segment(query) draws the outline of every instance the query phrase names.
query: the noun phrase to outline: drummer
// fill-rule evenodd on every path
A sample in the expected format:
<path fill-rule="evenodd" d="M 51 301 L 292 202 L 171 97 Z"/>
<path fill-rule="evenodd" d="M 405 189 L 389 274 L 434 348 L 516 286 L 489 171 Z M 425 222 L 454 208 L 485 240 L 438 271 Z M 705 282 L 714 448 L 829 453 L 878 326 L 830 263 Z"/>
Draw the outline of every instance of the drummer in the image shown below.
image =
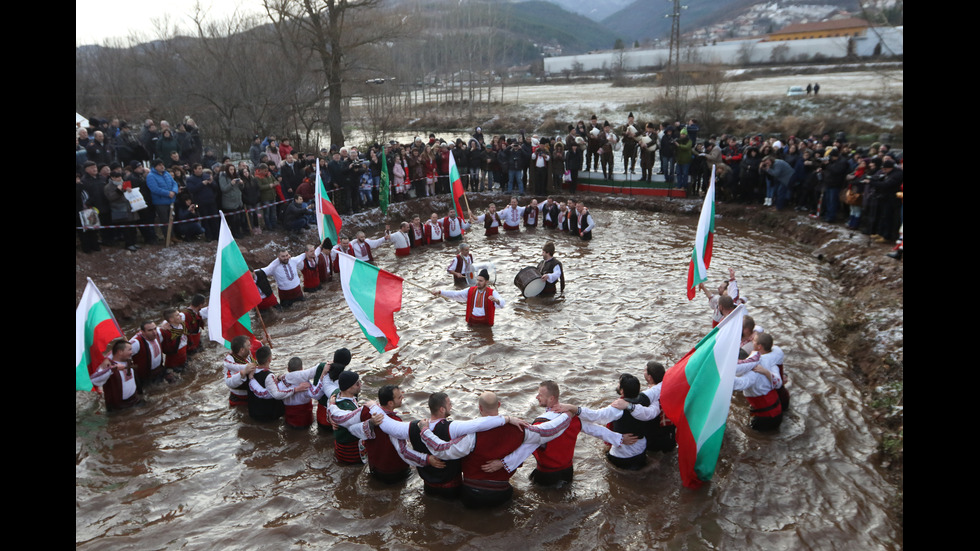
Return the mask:
<path fill-rule="evenodd" d="M 478 275 L 476 285 L 467 289 L 456 291 L 435 290 L 431 291 L 434 296 L 440 296 L 466 304 L 466 322 L 472 325 L 477 324 L 493 325 L 495 309 L 505 307 L 506 303 L 495 290 L 488 286 L 489 274 L 487 270 L 483 268 Z"/>
<path fill-rule="evenodd" d="M 542 253 L 543 260 L 538 264 L 537 268 L 538 272 L 542 274 L 541 279 L 545 281 L 545 286 L 539 295 L 554 295 L 556 292 L 556 281 L 560 281 L 560 289 L 563 293 L 565 286 L 565 280 L 561 262 L 554 258 L 555 248 L 554 243 L 549 241 L 543 246 Z"/>
<path fill-rule="evenodd" d="M 474 265 L 473 257 L 470 251 L 470 246 L 466 243 L 461 243 L 458 248 L 459 252 L 446 270 L 453 276 L 455 285 L 459 287 L 467 285 L 469 279 L 473 279 Z"/>

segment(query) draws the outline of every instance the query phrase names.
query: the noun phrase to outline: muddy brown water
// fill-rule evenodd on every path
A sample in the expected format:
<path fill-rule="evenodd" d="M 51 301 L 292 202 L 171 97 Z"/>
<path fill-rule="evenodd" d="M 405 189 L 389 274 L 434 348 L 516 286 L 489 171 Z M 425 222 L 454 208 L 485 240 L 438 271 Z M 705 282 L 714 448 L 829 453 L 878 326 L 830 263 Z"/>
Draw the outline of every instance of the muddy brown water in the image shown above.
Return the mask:
<path fill-rule="evenodd" d="M 606 464 L 601 443 L 582 433 L 576 449 L 574 483 L 559 489 L 533 487 L 527 479 L 533 457 L 512 477 L 516 495 L 510 504 L 489 511 L 469 512 L 456 503 L 423 495 L 417 474 L 401 485 L 387 486 L 370 479 L 366 467 L 339 467 L 333 459 L 333 437 L 251 421 L 241 410 L 229 409 L 220 367 L 221 349 L 212 348 L 195 357 L 180 383 L 148 388 L 146 407 L 108 416 L 96 395 L 76 393 L 76 547 L 87 549 L 809 549 L 893 549 L 901 546 L 901 530 L 888 509 L 894 491 L 873 466 L 876 442 L 844 362 L 826 349 L 826 321 L 838 291 L 823 269 L 803 248 L 718 218 L 711 283 L 716 286 L 734 266 L 751 315 L 771 333 L 785 352 L 792 406 L 778 434 L 761 435 L 749 430 L 745 399 L 735 397 L 714 481 L 696 492 L 681 488 L 675 454 L 655 455 L 642 472 L 622 472 Z M 618 373 L 629 372 L 641 377 L 647 359 L 676 362 L 710 329 L 710 312 L 702 296 L 688 303 L 684 289 L 695 219 L 635 211 L 593 210 L 599 226 L 591 243 L 543 229 L 487 238 L 476 230 L 468 235 L 476 262 L 494 262 L 498 288 L 508 303 L 493 328 L 469 328 L 463 320 L 464 306 L 405 285 L 402 310 L 395 316 L 402 340 L 400 350 L 379 356 L 362 336 L 343 300 L 337 280 L 286 313 L 267 319 L 275 347 L 273 369 L 282 371 L 292 355 L 312 366 L 345 345 L 355 353 L 351 366 L 366 381 L 361 398 L 373 398 L 382 384 L 399 383 L 405 391 L 403 417 L 422 418 L 429 392 L 449 392 L 457 419 L 477 416 L 476 397 L 482 390 L 496 390 L 507 413 L 533 418 L 539 410 L 534 397 L 539 381 L 552 378 L 560 384 L 563 402 L 599 407 L 614 399 Z M 555 300 L 520 299 L 512 278 L 521 268 L 539 261 L 541 245 L 553 239 L 566 270 L 567 292 Z M 446 269 L 455 249 L 448 245 L 429 247 L 400 259 L 386 246 L 377 257 L 380 266 L 428 287 L 452 288 Z"/>

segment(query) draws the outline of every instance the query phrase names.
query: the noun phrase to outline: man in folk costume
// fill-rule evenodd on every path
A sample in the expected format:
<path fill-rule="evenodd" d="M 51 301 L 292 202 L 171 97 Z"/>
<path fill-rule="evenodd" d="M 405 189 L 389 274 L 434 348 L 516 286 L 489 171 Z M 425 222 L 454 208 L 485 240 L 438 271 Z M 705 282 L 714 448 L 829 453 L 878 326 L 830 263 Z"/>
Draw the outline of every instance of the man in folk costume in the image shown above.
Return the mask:
<path fill-rule="evenodd" d="M 154 381 L 164 376 L 165 371 L 163 367 L 164 355 L 161 347 L 162 337 L 161 332 L 153 321 L 144 321 L 140 327 L 140 331 L 129 341 L 132 346 L 132 359 L 136 367 L 136 374 L 142 385 Z"/>
<path fill-rule="evenodd" d="M 418 472 L 424 483 L 424 493 L 450 498 L 458 497 L 462 481 L 461 454 L 443 462 L 433 455 L 423 440 L 422 433 L 427 432 L 445 441 L 455 441 L 477 432 L 493 429 L 502 426 L 506 423 L 521 424 L 521 420 L 501 416 L 485 417 L 467 421 L 456 421 L 448 419 L 453 404 L 447 394 L 440 392 L 431 394 L 428 400 L 430 419 L 424 421 L 406 422 L 396 420 L 376 404 L 370 405 L 370 413 L 377 417 L 380 413 L 380 422 L 377 426 L 380 431 L 389 436 L 403 460 L 418 467 Z M 334 420 L 339 424 L 346 424 L 350 422 L 335 416 Z M 352 424 L 351 431 L 357 430 Z"/>
<path fill-rule="evenodd" d="M 525 228 L 536 228 L 540 217 L 541 217 L 541 208 L 536 199 L 532 199 L 530 205 L 524 209 L 523 216 L 522 216 Z"/>
<path fill-rule="evenodd" d="M 401 425 L 408 425 L 395 413 L 395 408 L 402 407 L 403 393 L 399 387 L 394 385 L 385 385 L 378 391 L 378 402 L 368 402 L 367 407 L 360 407 L 352 412 L 344 411 L 334 404 L 330 406 L 331 420 L 338 425 L 345 428 L 362 441 L 367 457 L 371 475 L 384 483 L 393 484 L 402 481 L 410 475 L 410 466 L 421 468 L 431 465 L 437 468 L 444 468 L 445 464 L 429 454 L 416 452 L 405 439 L 390 436 L 375 428 L 382 424 L 385 417 Z"/>
<path fill-rule="evenodd" d="M 507 424 L 481 431 L 448 441 L 428 429 L 424 422 L 420 425 L 422 439 L 428 449 L 435 455 L 445 461 L 459 458 L 463 477 L 460 497 L 465 506 L 471 508 L 496 506 L 509 500 L 514 492 L 509 480 L 516 470 L 534 450 L 559 437 L 570 424 L 570 416 L 560 414 L 555 419 L 538 425 L 530 426 L 506 417 Z M 481 417 L 499 417 L 500 402 L 493 392 L 485 392 L 479 397 L 478 404 Z"/>
<path fill-rule="evenodd" d="M 477 285 L 458 291 L 442 291 L 438 290 L 432 291 L 433 295 L 451 299 L 466 304 L 466 321 L 470 324 L 482 324 L 493 326 L 495 310 L 506 306 L 505 302 L 496 291 L 488 286 L 489 274 L 487 270 L 483 268 L 477 277 Z"/>
<path fill-rule="evenodd" d="M 503 222 L 500 216 L 496 211 L 495 203 L 490 203 L 488 206 L 488 211 L 484 214 L 470 221 L 474 223 L 483 223 L 485 227 L 485 236 L 497 235 L 499 233 L 499 229 Z"/>
<path fill-rule="evenodd" d="M 600 137 L 600 160 L 604 179 L 612 179 L 614 168 L 614 156 L 613 149 L 618 140 L 617 136 L 612 131 L 612 126 L 605 120 L 603 127 L 603 131 Z"/>
<path fill-rule="evenodd" d="M 473 265 L 473 258 L 470 252 L 470 246 L 465 243 L 461 243 L 458 248 L 459 252 L 446 270 L 453 276 L 455 286 L 465 286 L 467 283 L 467 277 L 472 278 L 474 270 Z"/>
<path fill-rule="evenodd" d="M 338 381 L 338 387 L 332 395 L 338 408 L 347 411 L 355 411 L 358 407 L 356 400 L 362 385 L 358 375 L 352 371 L 345 370 L 340 375 Z M 334 447 L 336 460 L 343 465 L 362 464 L 358 443 L 359 438 L 346 428 L 340 427 L 334 431 L 335 435 Z"/>
<path fill-rule="evenodd" d="M 427 221 L 424 226 L 424 232 L 426 244 L 440 243 L 445 241 L 445 236 L 444 229 L 438 217 L 437 213 L 433 212 L 430 217 L 430 220 Z"/>
<path fill-rule="evenodd" d="M 257 307 L 259 311 L 265 311 L 279 306 L 279 303 L 268 280 L 268 277 L 262 269 L 252 270 L 252 277 L 259 291 L 261 300 Z"/>
<path fill-rule="evenodd" d="M 317 267 L 319 280 L 321 285 L 332 280 L 332 266 L 327 255 L 332 247 L 332 243 L 329 237 L 324 239 L 319 248 L 319 252 L 317 255 Z"/>
<path fill-rule="evenodd" d="M 186 323 L 188 340 L 187 350 L 187 354 L 191 355 L 199 352 L 201 344 L 201 329 L 203 328 L 204 320 L 203 314 L 207 311 L 202 312 L 206 300 L 203 294 L 195 294 L 189 307 L 185 308 L 184 313 L 184 318 Z"/>
<path fill-rule="evenodd" d="M 342 348 L 335 351 L 332 362 L 328 365 L 324 362 L 319 363 L 314 372 L 313 379 L 314 386 L 311 390 L 312 397 L 317 400 L 316 416 L 319 432 L 332 432 L 333 428 L 328 410 L 330 398 L 339 387 L 339 378 L 351 361 L 353 354 L 346 348 Z"/>
<path fill-rule="evenodd" d="M 386 230 L 389 230 L 390 239 L 395 249 L 395 256 L 409 256 L 412 245 L 411 238 L 410 240 L 411 225 L 407 222 L 402 222 L 398 230 L 394 233 L 390 233 L 390 227 L 386 225 Z"/>
<path fill-rule="evenodd" d="M 783 415 L 783 409 L 779 394 L 776 390 L 783 384 L 778 374 L 771 372 L 758 361 L 744 363 L 740 362 L 736 369 L 733 391 L 741 391 L 749 404 L 751 418 L 750 427 L 758 431 L 769 431 L 778 429 L 782 421 Z"/>
<path fill-rule="evenodd" d="M 604 134 L 598 123 L 597 117 L 594 113 L 590 120 L 590 125 L 588 132 L 586 151 L 586 170 L 590 172 L 598 170 L 599 160 L 599 151 L 601 144 L 601 138 Z"/>
<path fill-rule="evenodd" d="M 559 216 L 560 210 L 559 205 L 555 202 L 551 196 L 548 196 L 545 203 L 541 204 L 540 211 L 541 209 L 542 226 L 546 228 L 557 228 L 559 225 Z"/>
<path fill-rule="evenodd" d="M 457 216 L 456 210 L 451 208 L 446 217 L 442 218 L 440 222 L 443 228 L 443 232 L 447 241 L 454 241 L 463 239 L 463 232 L 470 228 L 471 224 L 462 219 Z"/>
<path fill-rule="evenodd" d="M 614 465 L 627 470 L 638 470 L 646 464 L 646 437 L 649 425 L 661 412 L 659 404 L 652 404 L 647 396 L 640 392 L 640 382 L 635 376 L 628 374 L 620 374 L 618 390 L 620 398 L 607 407 L 597 410 L 560 404 L 556 410 L 579 416 L 582 421 L 582 432 L 603 440 L 611 446 L 605 457 Z"/>
<path fill-rule="evenodd" d="M 578 213 L 575 200 L 569 199 L 567 202 L 566 227 L 567 225 L 566 231 L 574 235 L 578 235 Z"/>
<path fill-rule="evenodd" d="M 282 250 L 274 260 L 263 270 L 267 276 L 271 276 L 275 279 L 279 292 L 279 302 L 283 307 L 287 307 L 297 301 L 303 300 L 303 294 L 301 285 L 300 270 L 302 265 L 306 258 L 306 253 L 292 258 L 288 251 Z"/>
<path fill-rule="evenodd" d="M 641 181 L 652 182 L 652 170 L 655 163 L 655 158 L 656 152 L 659 148 L 659 143 L 656 130 L 652 123 L 647 123 L 646 127 L 646 131 L 639 139 L 640 158 L 641 170 Z"/>
<path fill-rule="evenodd" d="M 705 283 L 703 282 L 699 284 L 699 288 L 703 291 L 708 300 L 713 312 L 712 319 L 712 327 L 716 327 L 724 317 L 719 306 L 719 300 L 724 296 L 728 296 L 732 299 L 733 303 L 740 301 L 744 303 L 740 298 L 735 274 L 733 269 L 729 267 L 729 273 L 730 277 L 728 282 L 720 284 L 718 288 L 718 294 L 714 295 L 709 292 Z"/>
<path fill-rule="evenodd" d="M 523 217 L 526 207 L 522 207 L 518 206 L 518 202 L 516 197 L 512 197 L 509 205 L 502 210 L 500 214 L 501 218 L 503 221 L 503 229 L 506 231 L 519 231 L 520 227 L 520 223 Z"/>
<path fill-rule="evenodd" d="M 283 400 L 285 412 L 285 421 L 288 426 L 294 428 L 306 428 L 313 424 L 314 419 L 312 406 L 313 402 L 310 380 L 315 374 L 317 367 L 304 370 L 302 359 L 298 357 L 292 357 L 287 364 L 287 372 L 274 380 L 270 379 L 266 381 L 268 388 L 273 395 Z"/>
<path fill-rule="evenodd" d="M 541 279 L 545 281 L 545 286 L 540 295 L 552 295 L 556 293 L 556 282 L 560 281 L 560 289 L 563 293 L 565 285 L 565 280 L 561 262 L 554 258 L 555 246 L 553 242 L 547 242 L 542 249 L 543 260 L 538 264 L 537 269 L 542 275 Z"/>
<path fill-rule="evenodd" d="M 187 338 L 184 314 L 176 310 L 170 310 L 165 321 L 160 326 L 162 339 L 161 346 L 165 355 L 164 366 L 178 372 L 183 370 L 186 364 L 187 356 Z"/>
<path fill-rule="evenodd" d="M 248 391 L 247 402 L 249 415 L 254 421 L 266 422 L 275 420 L 283 416 L 285 409 L 282 400 L 273 396 L 268 389 L 267 383 L 271 379 L 274 384 L 274 376 L 270 370 L 272 351 L 268 346 L 263 346 L 256 351 L 255 356 L 257 365 L 251 365 L 243 369 L 242 373 L 248 378 L 247 393 Z"/>
<path fill-rule="evenodd" d="M 546 486 L 572 481 L 573 473 L 573 459 L 577 437 L 581 431 L 582 423 L 576 415 L 559 437 L 549 442 L 547 446 L 540 446 L 532 452 L 538 464 L 529 477 L 533 483 Z M 562 414 L 554 409 L 559 405 L 560 391 L 559 386 L 552 380 L 540 382 L 538 393 L 536 397 L 540 406 L 546 408 L 545 412 L 534 420 L 533 424 L 538 425 L 554 420 Z"/>
<path fill-rule="evenodd" d="M 780 402 L 782 411 L 788 410 L 790 398 L 784 384 L 785 380 L 783 363 L 785 355 L 779 346 L 774 346 L 771 334 L 753 331 L 753 350 L 749 357 L 738 362 L 737 375 L 751 369 L 770 377 Z"/>
<path fill-rule="evenodd" d="M 349 255 L 354 256 L 354 250 L 348 237 L 339 237 L 339 243 L 331 249 L 331 265 L 333 273 L 339 273 L 339 259 L 338 252 L 342 252 Z"/>
<path fill-rule="evenodd" d="M 563 232 L 568 232 L 570 227 L 569 210 L 566 203 L 559 203 L 558 225 L 558 229 Z M 574 213 L 574 209 L 570 212 Z"/>
<path fill-rule="evenodd" d="M 232 339 L 230 352 L 224 357 L 223 366 L 226 386 L 230 389 L 229 406 L 248 406 L 248 383 L 247 370 L 254 368 L 257 364 L 251 354 L 251 339 L 245 335 L 239 335 Z"/>
<path fill-rule="evenodd" d="M 112 411 L 124 409 L 135 406 L 142 402 L 142 386 L 137 376 L 131 359 L 132 355 L 132 345 L 122 337 L 112 341 L 110 355 L 104 360 L 90 377 L 93 384 L 102 387 L 107 410 Z"/>
<path fill-rule="evenodd" d="M 576 206 L 576 213 L 577 233 L 582 240 L 592 240 L 592 230 L 594 229 L 595 223 L 594 219 L 582 202 L 578 202 Z"/>
<path fill-rule="evenodd" d="M 647 454 L 657 451 L 668 453 L 676 448 L 676 427 L 662 412 L 648 424 L 647 441 Z M 666 371 L 661 363 L 654 361 L 649 361 L 643 376 L 649 387 L 641 392 L 650 399 L 651 406 L 660 404 L 661 385 Z"/>
<path fill-rule="evenodd" d="M 359 260 L 370 262 L 374 260 L 372 251 L 382 245 L 387 241 L 390 241 L 390 236 L 386 231 L 386 235 L 377 239 L 367 239 L 363 231 L 357 231 L 356 238 L 351 244 L 354 251 L 354 256 Z"/>
<path fill-rule="evenodd" d="M 316 292 L 321 288 L 319 260 L 321 249 L 312 245 L 307 245 L 303 261 L 301 264 L 301 272 L 303 280 L 303 290 L 306 292 Z"/>
<path fill-rule="evenodd" d="M 622 141 L 623 173 L 626 175 L 628 170 L 630 174 L 635 174 L 635 167 L 639 143 L 637 137 L 637 128 L 633 126 L 631 113 L 630 121 L 623 130 L 622 134 L 623 136 Z"/>
<path fill-rule="evenodd" d="M 423 246 L 426 244 L 425 235 L 425 229 L 422 223 L 419 215 L 415 214 L 412 219 L 410 231 L 407 233 L 412 247 L 415 248 Z"/>

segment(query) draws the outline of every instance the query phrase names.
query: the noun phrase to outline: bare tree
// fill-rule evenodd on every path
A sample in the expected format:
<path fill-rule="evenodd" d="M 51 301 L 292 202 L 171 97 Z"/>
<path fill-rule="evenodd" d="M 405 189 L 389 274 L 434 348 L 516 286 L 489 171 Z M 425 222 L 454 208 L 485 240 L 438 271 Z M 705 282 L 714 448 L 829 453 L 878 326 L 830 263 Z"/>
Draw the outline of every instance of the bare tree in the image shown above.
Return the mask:
<path fill-rule="evenodd" d="M 301 35 L 303 39 L 302 43 L 318 62 L 326 81 L 328 109 L 326 119 L 332 144 L 344 145 L 343 118 L 343 106 L 347 97 L 344 90 L 344 77 L 356 58 L 357 51 L 367 45 L 397 34 L 401 18 L 392 13 L 381 10 L 382 0 L 263 0 L 264 9 L 277 31 L 291 37 Z"/>
<path fill-rule="evenodd" d="M 790 49 L 788 45 L 784 44 L 776 45 L 771 51 L 770 56 L 770 61 L 773 63 L 783 63 L 787 61 L 789 56 Z"/>

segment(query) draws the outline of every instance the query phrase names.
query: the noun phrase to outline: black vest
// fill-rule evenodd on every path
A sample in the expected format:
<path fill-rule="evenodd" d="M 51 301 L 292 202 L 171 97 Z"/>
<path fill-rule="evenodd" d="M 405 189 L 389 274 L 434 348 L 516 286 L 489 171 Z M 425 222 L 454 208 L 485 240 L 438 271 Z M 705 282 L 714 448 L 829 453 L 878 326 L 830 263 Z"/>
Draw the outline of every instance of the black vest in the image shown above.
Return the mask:
<path fill-rule="evenodd" d="M 557 203 L 553 203 L 551 207 L 546 206 L 542 211 L 542 216 L 543 224 L 547 224 L 549 228 L 550 227 L 557 227 L 557 223 L 560 210 Z M 550 222 L 545 221 L 545 214 L 549 215 L 551 220 Z"/>
<path fill-rule="evenodd" d="M 445 484 L 457 479 L 461 476 L 461 460 L 456 460 L 445 461 L 445 468 L 439 469 L 429 465 L 417 468 L 420 477 L 427 483 L 440 485 Z M 414 450 L 420 453 L 431 454 L 430 450 L 426 447 L 421 438 L 421 432 L 419 428 L 419 421 L 410 423 L 409 430 L 409 440 Z M 449 427 L 451 420 L 438 423 L 432 431 L 435 435 L 446 441 L 450 441 Z"/>
<path fill-rule="evenodd" d="M 262 422 L 275 420 L 283 416 L 285 411 L 283 401 L 270 398 L 266 399 L 257 397 L 249 385 L 248 392 L 248 405 L 249 415 L 252 419 Z M 268 371 L 259 371 L 254 374 L 254 379 L 264 388 L 267 377 L 272 373 Z"/>
<path fill-rule="evenodd" d="M 611 430 L 618 433 L 625 434 L 634 434 L 640 437 L 644 437 L 648 433 L 650 421 L 641 421 L 634 419 L 628 409 L 623 411 L 622 418 L 612 422 Z M 634 403 L 643 406 L 650 406 L 650 399 L 644 394 L 640 393 L 636 399 L 627 399 L 630 403 Z"/>
<path fill-rule="evenodd" d="M 562 292 L 565 286 L 563 265 L 556 259 L 552 258 L 548 260 L 540 262 L 537 267 L 538 272 L 544 275 L 551 274 L 554 270 L 555 266 L 562 267 L 562 272 L 559 279 Z M 545 288 L 540 294 L 556 294 L 556 283 L 546 282 Z"/>

